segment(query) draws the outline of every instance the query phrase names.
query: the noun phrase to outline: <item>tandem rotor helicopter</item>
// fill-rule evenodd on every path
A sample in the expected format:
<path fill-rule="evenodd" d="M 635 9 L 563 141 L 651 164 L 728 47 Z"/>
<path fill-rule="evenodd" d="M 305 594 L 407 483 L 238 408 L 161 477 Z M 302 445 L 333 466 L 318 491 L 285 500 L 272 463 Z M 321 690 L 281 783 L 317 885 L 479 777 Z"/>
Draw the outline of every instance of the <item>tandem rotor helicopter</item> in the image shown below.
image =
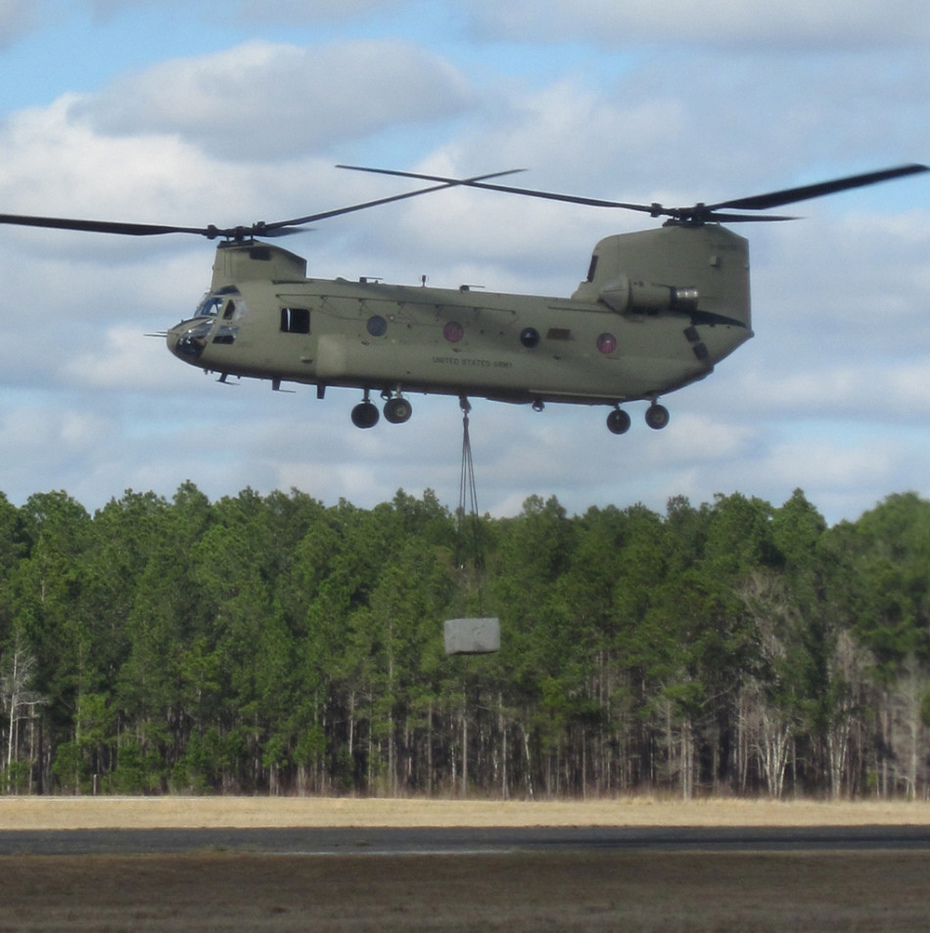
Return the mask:
<path fill-rule="evenodd" d="M 608 406 L 607 426 L 613 434 L 625 434 L 632 421 L 623 404 L 647 400 L 646 425 L 657 430 L 667 426 L 670 414 L 658 399 L 709 375 L 717 364 L 751 337 L 748 241 L 720 224 L 795 218 L 751 213 L 929 170 L 927 165 L 907 165 L 739 199 L 679 208 L 601 200 L 509 186 L 491 181 L 512 172 L 460 178 L 350 166 L 345 168 L 431 182 L 429 187 L 291 220 L 231 228 L 170 226 L 0 214 L 2 224 L 139 236 L 184 233 L 218 241 L 211 286 L 193 315 L 166 332 L 168 349 L 181 360 L 227 381 L 232 376 L 270 380 L 275 391 L 285 382 L 312 385 L 321 400 L 329 387 L 355 388 L 363 394 L 350 415 L 357 428 L 372 428 L 381 418 L 371 393 L 379 393 L 387 422 L 405 423 L 413 414 L 408 392 L 458 396 L 465 411 L 469 396 L 530 405 L 541 411 L 547 402 Z M 587 275 L 570 298 L 547 297 L 383 284 L 379 281 L 307 278 L 306 259 L 266 241 L 324 219 L 458 186 L 585 205 L 638 211 L 666 221 L 656 229 L 605 237 L 594 248 Z"/>

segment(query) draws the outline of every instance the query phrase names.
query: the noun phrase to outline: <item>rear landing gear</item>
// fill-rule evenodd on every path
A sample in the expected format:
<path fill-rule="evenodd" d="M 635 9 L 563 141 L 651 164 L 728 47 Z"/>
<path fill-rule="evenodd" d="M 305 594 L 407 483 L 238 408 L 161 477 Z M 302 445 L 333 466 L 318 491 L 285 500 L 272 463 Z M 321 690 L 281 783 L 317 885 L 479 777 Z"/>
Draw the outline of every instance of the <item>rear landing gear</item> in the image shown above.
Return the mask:
<path fill-rule="evenodd" d="M 384 414 L 386 419 L 393 424 L 402 424 L 409 420 L 412 414 L 412 406 L 408 400 L 401 396 L 394 396 L 386 401 L 384 407 Z"/>
<path fill-rule="evenodd" d="M 631 416 L 617 405 L 608 415 L 606 421 L 608 430 L 615 435 L 625 434 L 631 427 Z M 667 426 L 670 420 L 670 415 L 667 409 L 653 401 L 645 413 L 645 420 L 647 425 L 654 430 L 659 430 Z"/>
<path fill-rule="evenodd" d="M 665 428 L 668 424 L 670 420 L 670 415 L 668 411 L 665 407 L 654 402 L 650 406 L 647 410 L 645 416 L 646 423 L 651 429 L 658 430 Z"/>
<path fill-rule="evenodd" d="M 631 419 L 628 413 L 617 407 L 609 413 L 607 417 L 607 426 L 610 432 L 616 435 L 621 435 L 626 433 L 629 429 L 631 425 Z"/>
<path fill-rule="evenodd" d="M 351 419 L 356 427 L 363 429 L 372 428 L 378 423 L 380 416 L 378 408 L 370 399 L 370 390 L 365 389 L 363 401 L 352 408 Z M 384 415 L 387 421 L 393 424 L 402 424 L 409 420 L 412 414 L 412 405 L 407 399 L 399 395 L 389 397 L 386 391 L 381 397 L 386 398 L 384 406 Z"/>

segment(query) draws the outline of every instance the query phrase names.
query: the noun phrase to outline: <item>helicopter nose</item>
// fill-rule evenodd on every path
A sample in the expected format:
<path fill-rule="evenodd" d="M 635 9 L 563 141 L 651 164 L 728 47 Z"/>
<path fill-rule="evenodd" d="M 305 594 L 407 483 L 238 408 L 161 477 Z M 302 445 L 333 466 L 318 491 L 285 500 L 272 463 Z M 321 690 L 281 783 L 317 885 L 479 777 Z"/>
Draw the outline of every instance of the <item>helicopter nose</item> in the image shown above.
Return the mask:
<path fill-rule="evenodd" d="M 202 354 L 207 344 L 209 335 L 214 323 L 211 319 L 191 322 L 184 322 L 169 330 L 167 336 L 166 341 L 169 351 L 178 357 L 189 362 L 197 361 Z"/>

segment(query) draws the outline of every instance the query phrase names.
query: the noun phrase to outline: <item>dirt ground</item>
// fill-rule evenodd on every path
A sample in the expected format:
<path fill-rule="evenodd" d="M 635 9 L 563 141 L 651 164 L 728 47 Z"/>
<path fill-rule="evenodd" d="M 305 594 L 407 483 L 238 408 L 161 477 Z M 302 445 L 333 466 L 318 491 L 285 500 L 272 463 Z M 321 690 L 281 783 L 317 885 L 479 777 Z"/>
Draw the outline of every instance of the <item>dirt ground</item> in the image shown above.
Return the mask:
<path fill-rule="evenodd" d="M 630 933 L 801 931 L 917 931 L 930 929 L 927 884 L 930 857 L 925 853 L 772 855 L 584 852 L 569 854 L 454 856 L 262 858 L 234 855 L 117 858 L 107 856 L 0 859 L 0 931 L 106 931 L 286 933 L 293 931 L 502 931 L 524 933 L 552 930 L 611 931 Z"/>
<path fill-rule="evenodd" d="M 209 852 L 179 856 L 25 856 L 0 858 L 0 931 L 144 931 L 148 933 L 343 931 L 593 931 L 622 930 L 628 933 L 710 933 L 772 931 L 930 931 L 930 852 L 713 853 L 587 852 L 384 857 L 365 855 L 329 857 L 258 856 Z M 192 798 L 0 798 L 0 830 L 45 828 L 334 826 L 849 825 L 930 823 L 930 806 L 923 804 L 833 804 L 714 801 L 686 803 L 645 799 L 583 803 L 510 803 L 407 800 Z"/>

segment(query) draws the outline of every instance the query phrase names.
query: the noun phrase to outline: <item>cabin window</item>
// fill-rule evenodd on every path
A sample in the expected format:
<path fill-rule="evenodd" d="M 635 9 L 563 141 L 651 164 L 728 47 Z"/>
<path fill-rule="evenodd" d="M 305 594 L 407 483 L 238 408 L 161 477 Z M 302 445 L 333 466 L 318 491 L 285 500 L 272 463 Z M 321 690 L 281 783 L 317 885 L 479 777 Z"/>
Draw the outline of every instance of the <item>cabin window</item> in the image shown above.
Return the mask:
<path fill-rule="evenodd" d="M 604 333 L 599 335 L 596 342 L 597 348 L 601 353 L 606 355 L 614 353 L 617 348 L 617 339 L 612 333 Z"/>
<path fill-rule="evenodd" d="M 452 343 L 458 343 L 464 336 L 464 327 L 459 323 L 455 321 L 449 321 L 444 327 L 443 332 L 445 339 Z"/>
<path fill-rule="evenodd" d="M 303 308 L 283 307 L 281 310 L 281 319 L 280 330 L 287 333 L 310 334 L 310 313 L 309 309 Z"/>
<path fill-rule="evenodd" d="M 534 327 L 527 327 L 521 331 L 520 338 L 521 344 L 525 347 L 529 349 L 535 348 L 539 344 L 540 338 L 539 332 Z"/>
<path fill-rule="evenodd" d="M 379 315 L 373 315 L 368 320 L 366 324 L 366 328 L 369 334 L 376 337 L 384 336 L 387 330 L 387 322 L 385 318 Z"/>

